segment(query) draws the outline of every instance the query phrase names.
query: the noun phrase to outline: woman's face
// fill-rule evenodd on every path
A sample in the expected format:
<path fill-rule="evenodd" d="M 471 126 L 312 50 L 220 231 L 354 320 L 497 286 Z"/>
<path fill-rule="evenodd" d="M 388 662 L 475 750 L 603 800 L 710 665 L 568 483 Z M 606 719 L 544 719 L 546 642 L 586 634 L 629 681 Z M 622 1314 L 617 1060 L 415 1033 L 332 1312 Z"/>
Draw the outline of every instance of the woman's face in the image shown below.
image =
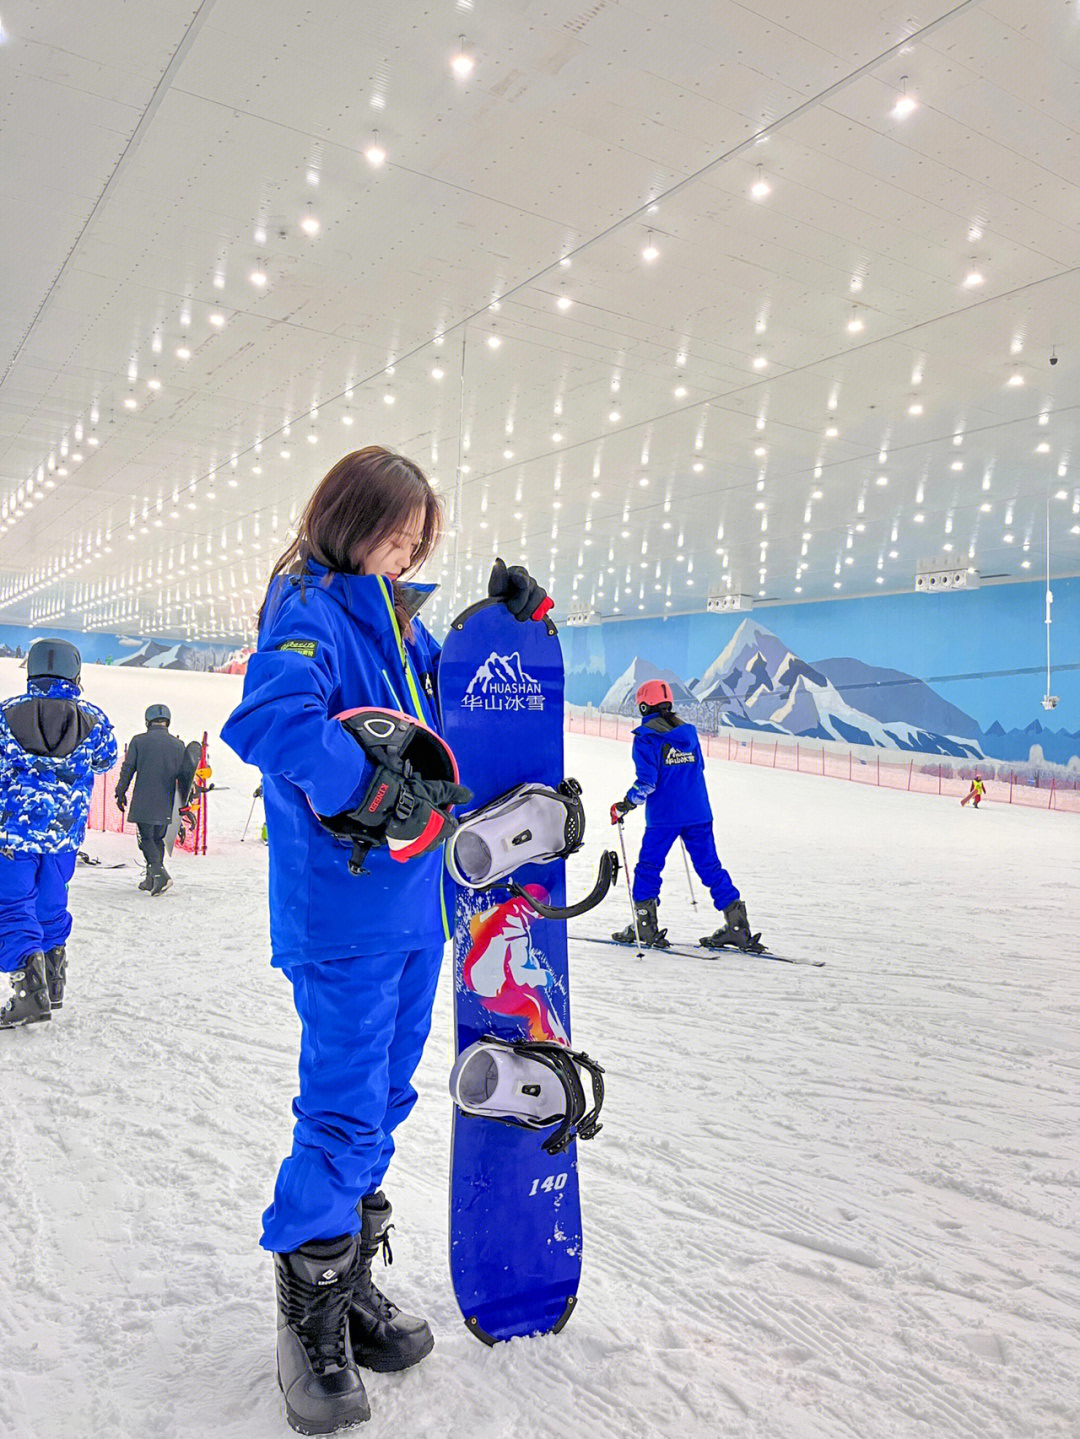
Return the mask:
<path fill-rule="evenodd" d="M 414 555 L 422 540 L 425 516 L 424 509 L 417 509 L 400 529 L 369 549 L 359 545 L 349 558 L 359 571 L 366 574 L 383 576 L 395 581 L 411 566 Z"/>

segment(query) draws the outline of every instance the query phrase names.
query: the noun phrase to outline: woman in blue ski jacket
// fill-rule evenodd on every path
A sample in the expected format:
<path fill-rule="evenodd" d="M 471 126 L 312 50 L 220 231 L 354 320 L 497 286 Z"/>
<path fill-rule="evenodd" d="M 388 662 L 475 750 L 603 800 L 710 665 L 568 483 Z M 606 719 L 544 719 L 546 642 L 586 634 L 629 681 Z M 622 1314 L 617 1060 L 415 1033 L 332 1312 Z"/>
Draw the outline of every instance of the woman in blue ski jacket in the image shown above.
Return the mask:
<path fill-rule="evenodd" d="M 312 495 L 291 544 L 275 566 L 260 616 L 258 648 L 249 660 L 241 702 L 221 732 L 240 758 L 262 770 L 268 844 L 272 962 L 290 978 L 302 1030 L 293 1148 L 279 1170 L 272 1206 L 263 1215 L 262 1246 L 274 1254 L 278 1301 L 277 1368 L 289 1422 L 302 1432 L 329 1433 L 368 1418 L 369 1409 L 358 1367 L 401 1370 L 423 1359 L 435 1342 L 424 1319 L 403 1314 L 372 1284 L 371 1265 L 389 1227 L 391 1209 L 380 1188 L 394 1149 L 393 1135 L 418 1097 L 411 1081 L 427 1035 L 445 940 L 449 938 L 440 847 L 419 850 L 405 862 L 384 843 L 367 852 L 363 874 L 350 873 L 350 844 L 318 818 L 335 817 L 336 828 L 381 812 L 386 775 L 338 715 L 368 706 L 439 731 L 436 676 L 439 647 L 415 614 L 435 586 L 402 583 L 432 553 L 439 537 L 440 505 L 419 466 L 374 445 L 345 456 L 329 471 Z M 543 610 L 544 593 L 525 570 L 496 562 L 490 587 L 522 621 Z M 444 817 L 421 783 L 408 795 L 436 821 Z M 390 776 L 408 790 L 412 779 Z"/>
<path fill-rule="evenodd" d="M 633 732 L 633 758 L 637 777 L 625 797 L 611 806 L 612 824 L 621 824 L 625 815 L 639 805 L 646 805 L 645 832 L 631 890 L 636 923 L 613 935 L 618 942 L 644 944 L 658 948 L 668 947 L 666 931 L 659 929 L 657 915 L 663 866 L 674 843 L 681 842 L 726 924 L 699 942 L 709 948 L 760 949 L 760 936 L 751 934 L 744 901 L 718 857 L 713 830 L 713 816 L 705 782 L 703 757 L 696 729 L 673 712 L 673 692 L 665 680 L 650 680 L 641 685 L 634 696 L 644 723 Z"/>

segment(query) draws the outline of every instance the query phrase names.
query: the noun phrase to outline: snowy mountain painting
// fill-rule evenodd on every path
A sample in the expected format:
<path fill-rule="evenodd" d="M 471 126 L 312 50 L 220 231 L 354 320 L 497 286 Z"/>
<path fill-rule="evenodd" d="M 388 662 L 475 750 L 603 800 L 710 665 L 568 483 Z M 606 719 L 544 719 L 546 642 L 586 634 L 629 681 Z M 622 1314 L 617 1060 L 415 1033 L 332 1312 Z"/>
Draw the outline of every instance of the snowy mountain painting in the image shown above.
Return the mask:
<path fill-rule="evenodd" d="M 707 733 L 729 728 L 975 760 L 984 756 L 975 722 L 937 697 L 924 684 L 894 671 L 873 672 L 856 661 L 830 661 L 814 666 L 795 654 L 776 634 L 749 618 L 742 622 L 722 652 L 690 686 L 638 656 L 609 690 L 599 708 L 625 714 L 634 713 L 633 694 L 643 679 L 666 678 L 675 693 L 675 707 Z M 874 695 L 868 707 L 850 703 L 829 673 L 841 680 L 852 696 Z M 947 730 L 932 729 L 920 721 L 926 712 L 952 726 Z M 888 686 L 879 676 L 889 676 Z M 936 710 L 929 700 L 939 700 Z"/>

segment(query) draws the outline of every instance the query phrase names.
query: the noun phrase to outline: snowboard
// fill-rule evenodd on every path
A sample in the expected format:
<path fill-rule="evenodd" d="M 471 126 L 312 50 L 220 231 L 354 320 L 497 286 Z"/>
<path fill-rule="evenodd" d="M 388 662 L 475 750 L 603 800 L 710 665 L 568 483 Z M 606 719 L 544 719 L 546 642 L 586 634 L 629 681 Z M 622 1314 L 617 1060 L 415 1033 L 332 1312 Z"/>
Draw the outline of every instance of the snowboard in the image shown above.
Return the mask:
<path fill-rule="evenodd" d="M 642 953 L 709 960 L 717 960 L 724 957 L 769 960 L 782 963 L 824 968 L 826 961 L 802 957 L 794 957 L 774 953 L 766 949 L 759 951 L 744 951 L 735 946 L 727 946 L 721 949 L 690 945 L 670 945 L 664 948 L 643 946 Z M 633 943 L 625 943 L 609 938 L 574 935 L 573 939 L 578 942 L 604 945 L 629 951 L 637 955 L 637 946 Z"/>
<path fill-rule="evenodd" d="M 537 1131 L 463 1113 L 454 1107 L 450 1188 L 450 1268 L 456 1297 L 469 1330 L 488 1345 L 518 1336 L 560 1331 L 573 1310 L 580 1276 L 582 1241 L 575 1142 L 555 1157 L 541 1147 L 553 1129 Z M 456 757 L 462 781 L 474 792 L 466 811 L 479 807 L 519 784 L 534 781 L 556 786 L 563 780 L 563 656 L 554 623 L 514 620 L 501 601 L 483 600 L 455 618 L 441 654 L 438 681 L 444 735 Z M 553 1040 L 571 1043 L 566 924 L 544 919 L 504 887 L 477 893 L 448 883 L 453 895 L 454 1000 L 457 1054 L 488 1033 L 509 1040 Z M 564 861 L 519 868 L 512 877 L 542 901 L 565 905 Z"/>
<path fill-rule="evenodd" d="M 202 744 L 196 740 L 186 744 L 184 762 L 177 779 L 172 813 L 165 837 L 167 853 L 172 856 L 181 826 L 181 811 L 190 801 L 194 790 L 196 772 L 201 762 L 202 754 Z"/>

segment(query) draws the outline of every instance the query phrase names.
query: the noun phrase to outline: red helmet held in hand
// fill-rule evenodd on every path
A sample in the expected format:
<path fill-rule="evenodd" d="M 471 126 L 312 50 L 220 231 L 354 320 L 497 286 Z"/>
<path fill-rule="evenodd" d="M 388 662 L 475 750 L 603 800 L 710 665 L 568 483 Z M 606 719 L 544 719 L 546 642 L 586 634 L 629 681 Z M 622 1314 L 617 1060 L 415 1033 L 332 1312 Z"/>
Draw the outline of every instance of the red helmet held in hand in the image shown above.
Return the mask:
<path fill-rule="evenodd" d="M 656 679 L 644 682 L 638 689 L 635 697 L 639 710 L 643 714 L 649 710 L 665 705 L 670 709 L 673 705 L 673 693 L 669 684 L 665 681 Z"/>

